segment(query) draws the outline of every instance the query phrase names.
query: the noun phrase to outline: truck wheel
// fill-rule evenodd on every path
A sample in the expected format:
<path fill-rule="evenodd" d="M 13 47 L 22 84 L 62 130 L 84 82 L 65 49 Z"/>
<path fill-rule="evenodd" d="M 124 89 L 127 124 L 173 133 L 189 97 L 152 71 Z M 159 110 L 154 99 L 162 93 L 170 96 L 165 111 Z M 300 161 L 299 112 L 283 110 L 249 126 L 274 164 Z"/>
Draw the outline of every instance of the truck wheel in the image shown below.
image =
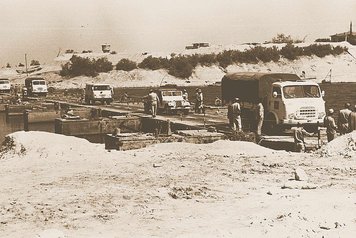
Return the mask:
<path fill-rule="evenodd" d="M 274 115 L 273 114 L 269 114 L 265 119 L 264 121 L 263 128 L 264 133 L 268 135 L 274 135 L 278 134 L 277 127 L 277 123 Z"/>

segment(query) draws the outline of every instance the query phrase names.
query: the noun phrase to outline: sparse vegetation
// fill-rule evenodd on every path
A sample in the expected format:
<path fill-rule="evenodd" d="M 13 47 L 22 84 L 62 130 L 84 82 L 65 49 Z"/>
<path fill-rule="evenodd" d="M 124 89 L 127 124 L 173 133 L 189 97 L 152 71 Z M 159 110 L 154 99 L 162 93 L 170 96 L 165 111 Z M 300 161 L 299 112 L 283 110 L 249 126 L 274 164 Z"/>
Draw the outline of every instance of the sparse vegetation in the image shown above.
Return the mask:
<path fill-rule="evenodd" d="M 30 66 L 35 66 L 40 65 L 40 62 L 37 60 L 31 60 Z"/>
<path fill-rule="evenodd" d="M 65 76 L 69 76 L 71 77 L 83 75 L 92 77 L 97 76 L 99 72 L 108 72 L 112 70 L 113 66 L 111 62 L 106 59 L 108 58 L 101 58 L 97 60 L 93 59 L 79 57 L 74 55 L 70 60 L 70 62 L 68 62 L 64 65 L 62 66 L 62 70 L 60 71 L 60 75 Z"/>
<path fill-rule="evenodd" d="M 273 41 L 280 43 L 289 42 L 281 48 L 275 46 L 271 47 L 265 47 L 257 45 L 243 51 L 235 50 L 229 50 L 221 52 L 217 54 L 213 53 L 200 55 L 199 54 L 187 55 L 181 55 L 171 54 L 171 59 L 165 58 L 148 56 L 143 61 L 138 64 L 128 59 L 123 59 L 118 62 L 115 67 L 118 70 L 130 71 L 137 68 L 152 70 L 165 69 L 171 75 L 180 78 L 188 78 L 193 74 L 194 68 L 199 65 L 204 66 L 218 65 L 225 68 L 233 64 L 240 64 L 244 63 L 253 64 L 260 62 L 266 63 L 271 62 L 278 62 L 281 57 L 290 60 L 295 60 L 303 56 L 311 56 L 324 57 L 328 55 L 338 55 L 348 50 L 347 48 L 338 46 L 334 47 L 329 44 L 314 44 L 304 47 L 299 47 L 292 43 L 297 42 L 289 36 L 280 33 Z M 107 72 L 113 69 L 112 64 L 105 57 L 97 60 L 79 57 L 74 55 L 68 63 L 62 66 L 61 76 L 76 76 L 80 75 L 95 76 L 101 72 Z"/>
<path fill-rule="evenodd" d="M 281 34 L 277 34 L 277 36 L 272 38 L 272 41 L 270 42 L 278 44 L 285 43 L 289 44 L 298 43 L 302 43 L 303 41 L 304 40 L 294 39 L 289 35 L 286 35 L 282 33 Z"/>
<path fill-rule="evenodd" d="M 136 69 L 137 67 L 137 63 L 128 59 L 121 59 L 116 65 L 116 70 L 130 71 Z"/>

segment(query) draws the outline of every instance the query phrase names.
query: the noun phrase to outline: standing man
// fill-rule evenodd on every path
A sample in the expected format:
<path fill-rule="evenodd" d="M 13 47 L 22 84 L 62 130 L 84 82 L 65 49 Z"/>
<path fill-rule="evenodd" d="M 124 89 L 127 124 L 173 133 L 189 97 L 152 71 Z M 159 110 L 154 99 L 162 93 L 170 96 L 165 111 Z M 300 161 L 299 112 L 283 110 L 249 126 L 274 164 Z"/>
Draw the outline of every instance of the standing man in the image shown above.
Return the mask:
<path fill-rule="evenodd" d="M 201 89 L 197 89 L 196 98 L 196 112 L 200 114 L 203 113 L 203 96 L 202 91 Z"/>
<path fill-rule="evenodd" d="M 156 117 L 157 109 L 157 107 L 159 99 L 156 93 L 151 89 L 149 94 L 148 95 L 148 99 L 151 106 L 151 109 L 152 117 Z"/>
<path fill-rule="evenodd" d="M 239 102 L 240 102 L 239 98 L 235 98 L 233 103 L 230 108 L 230 112 L 228 112 L 228 116 L 230 116 L 229 120 L 230 124 L 232 130 L 236 131 L 240 131 L 242 130 L 241 115 L 241 107 Z"/>
<path fill-rule="evenodd" d="M 183 89 L 183 93 L 182 96 L 185 101 L 188 101 L 189 100 L 187 90 L 185 89 Z"/>
<path fill-rule="evenodd" d="M 356 130 L 356 106 L 355 104 L 353 112 L 350 113 L 348 120 L 349 132 L 351 132 L 355 130 Z"/>
<path fill-rule="evenodd" d="M 259 102 L 257 106 L 257 131 L 256 129 L 257 135 L 261 135 L 262 132 L 261 132 L 263 124 L 264 116 L 264 108 L 262 102 L 261 98 L 260 100 L 259 98 Z"/>
<path fill-rule="evenodd" d="M 298 152 L 305 152 L 305 148 L 306 149 L 304 137 L 307 136 L 313 136 L 314 134 L 315 133 L 311 133 L 307 132 L 298 122 L 298 124 L 297 128 L 294 129 L 294 133 L 295 151 Z"/>
<path fill-rule="evenodd" d="M 349 128 L 348 123 L 348 119 L 351 112 L 350 107 L 351 107 L 350 103 L 345 103 L 345 108 L 339 111 L 338 120 L 338 127 L 341 135 L 346 134 L 348 132 Z"/>
<path fill-rule="evenodd" d="M 328 114 L 324 119 L 324 124 L 326 128 L 326 130 L 328 142 L 332 141 L 335 137 L 336 132 L 337 128 L 334 118 L 332 116 L 334 112 L 333 108 L 328 110 Z"/>

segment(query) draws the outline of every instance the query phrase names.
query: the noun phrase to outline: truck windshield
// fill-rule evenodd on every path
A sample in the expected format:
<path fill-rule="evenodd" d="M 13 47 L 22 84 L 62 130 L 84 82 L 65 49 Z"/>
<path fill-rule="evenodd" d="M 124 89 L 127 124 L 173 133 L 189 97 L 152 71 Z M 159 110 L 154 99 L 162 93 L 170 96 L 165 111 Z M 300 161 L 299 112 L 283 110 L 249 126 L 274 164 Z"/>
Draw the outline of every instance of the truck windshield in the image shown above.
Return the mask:
<path fill-rule="evenodd" d="M 5 80 L 0 80 L 0 84 L 9 84 L 9 81 Z"/>
<path fill-rule="evenodd" d="M 318 86 L 312 85 L 296 85 L 292 86 L 287 86 L 283 87 L 283 92 L 284 96 L 286 99 L 293 98 L 319 98 L 320 96 L 320 91 Z"/>
<path fill-rule="evenodd" d="M 45 85 L 45 81 L 33 81 L 33 83 L 32 81 L 33 85 Z"/>
<path fill-rule="evenodd" d="M 102 85 L 98 86 L 93 86 L 93 90 L 111 90 L 110 86 L 108 85 Z"/>
<path fill-rule="evenodd" d="M 182 94 L 182 92 L 180 91 L 162 91 L 162 96 L 181 96 Z"/>

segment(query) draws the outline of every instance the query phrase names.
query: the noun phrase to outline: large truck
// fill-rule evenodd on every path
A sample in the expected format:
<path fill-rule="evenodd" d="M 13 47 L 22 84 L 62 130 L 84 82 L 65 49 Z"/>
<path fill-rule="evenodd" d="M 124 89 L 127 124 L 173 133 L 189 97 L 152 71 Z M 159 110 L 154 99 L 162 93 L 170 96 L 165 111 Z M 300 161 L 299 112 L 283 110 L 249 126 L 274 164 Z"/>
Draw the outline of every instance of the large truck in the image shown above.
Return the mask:
<path fill-rule="evenodd" d="M 256 106 L 260 100 L 264 107 L 265 112 L 264 117 L 264 124 L 263 128 L 266 134 L 275 134 L 284 129 L 290 128 L 299 124 L 311 131 L 315 129 L 319 125 L 323 125 L 323 120 L 325 116 L 325 101 L 323 100 L 324 92 L 321 91 L 318 84 L 310 80 L 302 80 L 296 74 L 278 73 L 260 73 L 246 72 L 244 73 L 230 73 L 225 75 L 222 79 L 222 95 L 223 103 L 228 104 L 236 97 L 240 99 L 242 106 L 242 112 L 243 124 L 254 124 Z"/>
<path fill-rule="evenodd" d="M 87 83 L 85 89 L 85 103 L 88 104 L 93 104 L 97 101 L 101 102 L 103 105 L 106 101 L 106 104 L 110 104 L 113 100 L 113 89 L 109 84 L 95 83 Z"/>
<path fill-rule="evenodd" d="M 38 77 L 30 77 L 25 79 L 25 87 L 27 92 L 27 96 L 47 96 L 48 91 L 47 86 L 47 84 L 44 78 Z"/>

